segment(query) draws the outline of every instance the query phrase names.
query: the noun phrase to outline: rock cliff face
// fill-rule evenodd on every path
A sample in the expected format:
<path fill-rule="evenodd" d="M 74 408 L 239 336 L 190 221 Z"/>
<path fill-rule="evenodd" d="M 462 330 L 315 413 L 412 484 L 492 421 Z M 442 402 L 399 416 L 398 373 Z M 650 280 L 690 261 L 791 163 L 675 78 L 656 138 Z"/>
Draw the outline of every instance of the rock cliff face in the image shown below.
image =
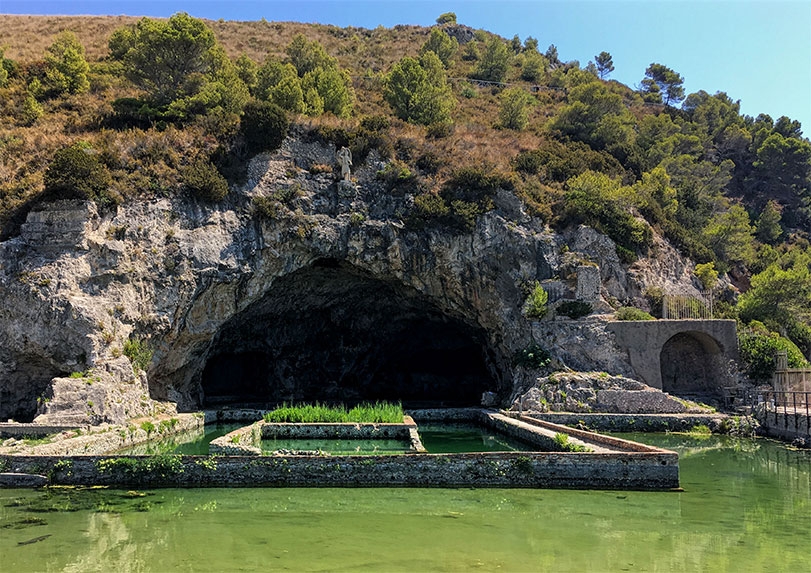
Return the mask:
<path fill-rule="evenodd" d="M 505 402 L 522 378 L 512 366 L 513 355 L 533 342 L 549 349 L 562 366 L 633 376 L 632 369 L 599 318 L 528 321 L 522 314 L 526 284 L 544 280 L 559 299 L 593 290 L 597 309 L 609 309 L 606 299 L 634 300 L 650 285 L 687 292 L 691 289 L 689 266 L 662 241 L 656 257 L 626 268 L 619 263 L 612 241 L 585 226 L 559 236 L 525 214 L 519 201 L 508 192 L 498 194 L 495 210 L 480 218 L 473 233 L 463 234 L 441 229 L 415 230 L 402 222 L 414 202 L 412 194 L 387 191 L 375 175 L 384 165 L 372 154 L 348 185 L 312 166 L 334 163 L 334 148 L 289 138 L 278 152 L 257 156 L 250 165 L 248 183 L 232 191 L 224 203 L 211 207 L 183 197 L 129 203 L 110 213 L 99 213 L 93 203 L 55 202 L 31 213 L 19 236 L 0 244 L 0 419 L 113 423 L 161 409 L 191 410 L 206 405 L 307 400 L 401 399 L 409 404 L 476 404 L 484 391 L 493 391 Z M 590 270 L 578 286 L 576 267 L 599 265 L 599 285 Z M 277 198 L 272 210 L 255 208 L 254 197 Z M 138 348 L 141 340 L 143 373 L 128 360 Z"/>

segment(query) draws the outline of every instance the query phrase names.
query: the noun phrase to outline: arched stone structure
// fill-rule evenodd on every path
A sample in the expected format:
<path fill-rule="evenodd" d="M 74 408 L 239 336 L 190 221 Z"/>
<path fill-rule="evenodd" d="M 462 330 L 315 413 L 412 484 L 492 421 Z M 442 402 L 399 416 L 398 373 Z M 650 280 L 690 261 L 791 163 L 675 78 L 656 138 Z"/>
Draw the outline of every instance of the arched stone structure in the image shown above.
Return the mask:
<path fill-rule="evenodd" d="M 676 334 L 665 342 L 660 353 L 660 364 L 662 384 L 662 390 L 669 393 L 698 395 L 717 394 L 723 384 L 724 374 L 722 364 L 722 352 L 717 341 L 707 334 L 697 331 L 689 331 Z"/>
<path fill-rule="evenodd" d="M 735 320 L 656 320 L 652 321 L 618 321 L 609 324 L 607 328 L 614 333 L 617 345 L 628 352 L 629 361 L 639 377 L 650 386 L 667 391 L 695 394 L 717 392 L 720 386 L 724 385 L 724 362 L 739 359 Z"/>

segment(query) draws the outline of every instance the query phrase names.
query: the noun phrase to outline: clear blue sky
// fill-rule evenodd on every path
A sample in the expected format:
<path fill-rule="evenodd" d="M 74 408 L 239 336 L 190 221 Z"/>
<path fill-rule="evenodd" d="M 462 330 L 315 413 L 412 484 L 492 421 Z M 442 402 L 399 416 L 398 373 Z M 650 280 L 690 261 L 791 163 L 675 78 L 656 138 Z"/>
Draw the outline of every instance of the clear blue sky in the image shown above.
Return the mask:
<path fill-rule="evenodd" d="M 695 0 L 691 1 L 665 0 L 475 1 L 438 2 L 425 0 L 318 0 L 0 0 L 0 14 L 120 14 L 165 17 L 182 10 L 194 16 L 211 19 L 315 22 L 369 28 L 399 24 L 431 25 L 440 13 L 454 11 L 460 23 L 488 30 L 508 38 L 518 34 L 522 40 L 529 36 L 536 37 L 542 50 L 555 43 L 562 61 L 579 60 L 583 66 L 602 50 L 611 52 L 616 69 L 611 77 L 633 87 L 639 83 L 648 64 L 658 61 L 683 75 L 687 94 L 702 89 L 710 93 L 724 91 L 735 100 L 740 100 L 743 114 L 769 113 L 774 119 L 784 114 L 803 123 L 805 136 L 811 136 L 811 0 Z"/>

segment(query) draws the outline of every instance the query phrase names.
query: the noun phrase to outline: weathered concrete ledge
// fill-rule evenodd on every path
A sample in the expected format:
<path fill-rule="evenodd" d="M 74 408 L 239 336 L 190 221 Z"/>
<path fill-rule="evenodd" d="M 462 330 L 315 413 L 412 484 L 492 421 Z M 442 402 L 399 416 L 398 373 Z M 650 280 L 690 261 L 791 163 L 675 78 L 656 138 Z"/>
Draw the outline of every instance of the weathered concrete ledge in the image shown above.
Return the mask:
<path fill-rule="evenodd" d="M 213 440 L 209 445 L 209 453 L 213 455 L 246 456 L 258 456 L 262 453 L 260 445 L 261 435 L 262 437 L 261 427 L 265 422 L 259 421 L 250 425 L 239 428 Z"/>
<path fill-rule="evenodd" d="M 248 424 L 262 420 L 264 415 L 272 410 L 265 409 L 227 409 L 207 410 L 203 411 L 204 420 L 206 424 L 215 423 L 235 422 L 234 423 L 244 422 Z"/>

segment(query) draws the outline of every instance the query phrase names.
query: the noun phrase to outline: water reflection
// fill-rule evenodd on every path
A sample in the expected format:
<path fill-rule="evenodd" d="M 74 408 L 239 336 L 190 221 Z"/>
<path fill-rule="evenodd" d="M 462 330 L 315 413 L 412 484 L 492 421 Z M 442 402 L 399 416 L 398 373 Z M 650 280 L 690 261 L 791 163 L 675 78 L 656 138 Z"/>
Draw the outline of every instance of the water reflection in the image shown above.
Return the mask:
<path fill-rule="evenodd" d="M 811 517 L 811 453 L 793 451 L 769 441 L 642 435 L 634 438 L 680 451 L 683 493 L 655 492 L 467 489 L 192 489 L 133 493 L 101 490 L 33 492 L 0 490 L 0 528 L 33 516 L 48 523 L 21 529 L 3 528 L 0 541 L 3 571 L 219 571 L 254 570 L 465 571 L 470 570 L 643 571 L 803 571 L 811 569 L 807 533 Z M 47 534 L 52 536 L 27 546 L 18 542 Z"/>

